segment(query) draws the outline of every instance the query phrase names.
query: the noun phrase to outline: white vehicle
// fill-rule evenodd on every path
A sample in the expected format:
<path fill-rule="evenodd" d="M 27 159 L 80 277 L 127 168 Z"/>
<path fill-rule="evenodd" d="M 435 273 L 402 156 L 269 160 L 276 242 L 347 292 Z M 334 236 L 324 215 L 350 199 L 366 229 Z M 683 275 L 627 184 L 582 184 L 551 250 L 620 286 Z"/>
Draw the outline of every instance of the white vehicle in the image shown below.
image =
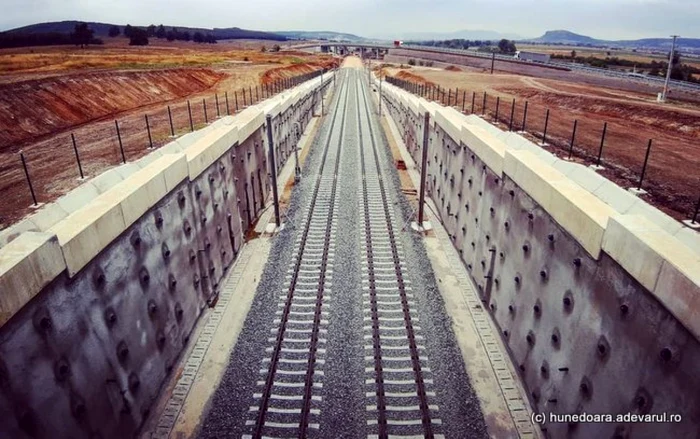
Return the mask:
<path fill-rule="evenodd" d="M 550 60 L 550 55 L 545 53 L 541 53 L 522 51 L 516 51 L 514 58 L 519 60 L 531 62 L 548 63 Z"/>

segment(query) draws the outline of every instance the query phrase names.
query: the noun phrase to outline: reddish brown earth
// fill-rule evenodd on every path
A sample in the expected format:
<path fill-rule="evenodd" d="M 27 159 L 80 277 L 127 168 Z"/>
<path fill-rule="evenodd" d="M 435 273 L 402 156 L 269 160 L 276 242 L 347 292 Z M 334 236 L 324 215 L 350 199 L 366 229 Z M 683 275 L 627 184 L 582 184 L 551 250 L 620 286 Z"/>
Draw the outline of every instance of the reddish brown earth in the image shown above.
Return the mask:
<path fill-rule="evenodd" d="M 507 130 L 510 126 L 511 110 L 514 100 L 513 130 L 522 130 L 526 100 L 528 104 L 526 130 L 530 139 L 541 145 L 547 108 L 550 112 L 547 131 L 547 143 L 544 147 L 562 157 L 568 157 L 575 120 L 577 124 L 573 153 L 574 159 L 586 164 L 596 163 L 601 140 L 603 124 L 608 123 L 601 163 L 607 168 L 601 173 L 625 188 L 638 186 L 649 139 L 653 139 L 648 165 L 642 187 L 650 193 L 642 197 L 679 220 L 691 217 L 700 195 L 700 106 L 692 101 L 700 96 L 692 96 L 663 105 L 655 103 L 655 96 L 642 87 L 620 81 L 610 84 L 610 78 L 600 78 L 600 83 L 593 86 L 588 83 L 570 80 L 550 79 L 499 73 L 492 75 L 473 71 L 454 72 L 443 69 L 414 67 L 411 75 L 421 77 L 419 82 L 430 81 L 446 89 L 444 97 L 441 93 L 435 97 L 460 109 L 472 113 L 472 97 L 475 113 Z M 403 70 L 387 69 L 388 73 L 400 77 L 406 74 Z M 482 104 L 486 92 L 486 107 Z M 498 119 L 495 113 L 498 99 Z"/>
<path fill-rule="evenodd" d="M 102 72 L 58 76 L 47 79 L 37 79 L 0 85 L 0 152 L 14 152 L 24 143 L 40 136 L 133 108 L 171 100 L 209 89 L 226 76 L 222 73 L 200 68 L 144 71 Z"/>
<path fill-rule="evenodd" d="M 46 47 L 27 49 L 0 50 L 0 212 L 0 229 L 7 227 L 33 211 L 32 199 L 18 151 L 23 151 L 39 204 L 51 202 L 82 183 L 71 138 L 74 133 L 84 174 L 89 179 L 123 162 L 115 124 L 118 120 L 124 156 L 128 163 L 148 154 L 151 143 L 156 148 L 172 140 L 168 111 L 170 106 L 175 136 L 200 128 L 220 116 L 233 113 L 266 97 L 265 84 L 276 79 L 287 78 L 334 65 L 332 57 L 260 50 L 270 42 L 242 41 L 212 45 L 158 41 L 145 48 L 128 46 L 123 39 L 106 40 L 106 45 L 82 50 L 71 47 Z M 151 137 L 147 133 L 145 115 L 148 115 Z M 270 69 L 276 72 L 265 76 Z"/>

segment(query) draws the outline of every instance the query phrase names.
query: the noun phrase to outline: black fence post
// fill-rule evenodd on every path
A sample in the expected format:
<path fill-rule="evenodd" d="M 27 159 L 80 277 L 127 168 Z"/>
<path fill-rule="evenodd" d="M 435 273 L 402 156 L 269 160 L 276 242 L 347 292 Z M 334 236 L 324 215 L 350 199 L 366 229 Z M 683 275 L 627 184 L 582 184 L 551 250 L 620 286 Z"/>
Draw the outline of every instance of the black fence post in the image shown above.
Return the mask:
<path fill-rule="evenodd" d="M 85 179 L 84 174 L 82 168 L 76 141 L 74 134 L 75 133 L 71 133 L 71 136 L 73 148 L 75 153 L 81 179 Z"/>
<path fill-rule="evenodd" d="M 149 141 L 149 148 L 153 148 L 153 144 L 150 127 L 148 115 L 146 113 L 145 115 L 145 119 L 147 130 Z"/>
<path fill-rule="evenodd" d="M 226 109 L 227 115 L 230 115 L 230 111 L 228 95 L 227 90 L 225 93 L 225 97 Z"/>
<path fill-rule="evenodd" d="M 525 104 L 523 117 L 522 128 L 522 132 L 526 132 L 526 121 L 528 106 L 528 101 L 526 101 Z"/>
<path fill-rule="evenodd" d="M 514 114 L 515 106 L 515 99 L 513 99 L 511 109 L 510 119 L 509 124 L 509 131 L 512 131 Z"/>
<path fill-rule="evenodd" d="M 189 119 L 191 131 L 192 133 L 194 130 L 192 115 L 190 101 L 188 100 L 187 102 Z"/>
<path fill-rule="evenodd" d="M 474 114 L 475 100 L 475 92 L 474 90 L 472 97 L 471 114 Z"/>
<path fill-rule="evenodd" d="M 258 87 L 256 84 L 256 101 L 260 102 L 258 101 L 260 100 L 259 98 L 259 94 Z"/>
<path fill-rule="evenodd" d="M 465 111 L 466 97 L 466 91 L 463 91 L 462 101 L 462 113 L 466 112 Z"/>
<path fill-rule="evenodd" d="M 206 100 L 204 97 L 203 102 L 203 106 L 205 121 L 206 124 L 208 124 L 208 118 L 207 111 Z"/>
<path fill-rule="evenodd" d="M 643 167 L 639 182 L 637 189 L 639 191 L 641 191 L 642 182 L 645 175 L 649 157 L 652 144 L 652 139 L 649 139 L 646 153 Z"/>
<path fill-rule="evenodd" d="M 491 74 L 495 73 L 494 72 L 495 56 L 495 52 L 492 52 L 491 69 L 490 75 Z"/>
<path fill-rule="evenodd" d="M 459 93 L 459 89 L 457 88 L 456 87 L 455 96 L 455 100 L 454 105 L 455 107 L 458 106 Z"/>
<path fill-rule="evenodd" d="M 171 136 L 174 137 L 175 137 L 175 133 L 171 111 L 171 109 L 169 105 L 167 106 L 168 112 L 169 121 L 171 132 Z"/>
<path fill-rule="evenodd" d="M 216 106 L 217 118 L 220 117 L 219 103 L 218 98 L 218 94 L 215 93 L 215 102 Z"/>
<path fill-rule="evenodd" d="M 482 115 L 484 115 L 486 114 L 486 110 L 487 94 L 485 90 L 484 92 L 482 104 Z"/>
<path fill-rule="evenodd" d="M 243 107 L 246 107 L 247 105 L 247 103 L 245 90 L 243 87 L 242 91 L 243 99 Z"/>
<path fill-rule="evenodd" d="M 253 102 L 252 88 L 250 85 L 249 88 L 249 93 L 250 103 L 252 106 Z"/>
<path fill-rule="evenodd" d="M 499 111 L 500 101 L 500 96 L 498 96 L 497 99 L 496 103 L 495 118 L 494 118 L 497 124 L 498 122 Z"/>
<path fill-rule="evenodd" d="M 575 138 L 577 127 L 577 120 L 574 121 L 574 122 L 571 139 L 570 144 L 570 149 L 568 159 L 571 160 L 573 153 Z"/>
<path fill-rule="evenodd" d="M 24 171 L 27 179 L 34 205 L 38 205 L 36 197 L 32 183 L 24 155 L 22 151 L 20 151 L 20 156 Z"/>
<path fill-rule="evenodd" d="M 695 211 L 691 219 L 691 223 L 693 224 L 697 224 L 697 218 L 700 211 L 700 198 L 699 196 L 695 209 Z"/>
<path fill-rule="evenodd" d="M 238 112 L 239 110 L 238 102 L 237 91 L 234 91 L 235 107 L 235 111 Z"/>
<path fill-rule="evenodd" d="M 120 150 L 123 163 L 126 163 L 125 155 L 121 136 L 118 122 L 119 121 L 115 120 L 115 124 Z"/>
<path fill-rule="evenodd" d="M 451 97 L 452 93 L 451 92 L 451 87 L 448 91 L 448 93 L 447 106 L 449 107 L 451 103 Z"/>
<path fill-rule="evenodd" d="M 543 132 L 543 136 L 542 145 L 544 145 L 546 144 L 546 140 L 548 125 L 549 116 L 550 110 L 548 109 L 547 108 L 546 112 L 544 128 Z"/>
<path fill-rule="evenodd" d="M 607 126 L 607 122 L 605 122 L 604 125 L 602 133 L 599 151 L 596 163 L 596 167 L 600 167 L 601 165 L 602 153 L 604 145 L 605 138 L 606 136 Z"/>

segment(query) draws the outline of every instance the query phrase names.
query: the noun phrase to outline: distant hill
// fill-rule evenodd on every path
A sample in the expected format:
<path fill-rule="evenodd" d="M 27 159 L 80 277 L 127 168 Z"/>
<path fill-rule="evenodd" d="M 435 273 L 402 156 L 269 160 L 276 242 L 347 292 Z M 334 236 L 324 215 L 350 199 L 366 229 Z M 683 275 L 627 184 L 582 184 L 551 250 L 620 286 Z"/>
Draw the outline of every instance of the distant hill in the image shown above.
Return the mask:
<path fill-rule="evenodd" d="M 284 36 L 290 39 L 301 40 L 318 40 L 341 41 L 349 41 L 356 42 L 365 41 L 368 39 L 352 34 L 335 32 L 331 31 L 282 31 L 274 33 L 276 34 Z"/>
<path fill-rule="evenodd" d="M 287 39 L 285 36 L 273 33 L 241 29 L 236 27 L 226 28 L 196 28 L 177 26 L 163 25 L 168 30 L 175 27 L 181 32 L 200 32 L 206 34 L 212 34 L 217 40 L 234 39 L 258 39 L 283 41 Z M 0 34 L 22 34 L 26 35 L 51 33 L 70 34 L 74 29 L 75 25 L 83 22 L 77 21 L 61 21 L 35 24 L 9 30 Z M 91 29 L 95 31 L 95 37 L 107 37 L 109 30 L 114 24 L 94 22 L 86 22 Z M 116 25 L 123 31 L 125 24 L 121 25 Z M 131 25 L 137 27 L 145 29 L 148 26 L 139 26 Z"/>
<path fill-rule="evenodd" d="M 459 30 L 461 31 L 445 32 L 411 32 L 399 33 L 390 38 L 395 39 L 421 41 L 432 41 L 458 39 L 475 40 L 480 40 L 497 41 L 501 39 L 518 39 L 522 38 L 518 35 L 507 33 L 502 33 L 494 31 L 482 30 Z"/>
<path fill-rule="evenodd" d="M 547 32 L 539 38 L 520 40 L 523 42 L 529 42 L 539 44 L 551 44 L 574 45 L 613 48 L 611 47 L 645 49 L 670 51 L 671 45 L 671 38 L 651 38 L 632 40 L 602 40 L 564 30 L 553 30 Z M 679 38 L 676 43 L 679 50 L 697 51 L 700 47 L 700 38 Z"/>

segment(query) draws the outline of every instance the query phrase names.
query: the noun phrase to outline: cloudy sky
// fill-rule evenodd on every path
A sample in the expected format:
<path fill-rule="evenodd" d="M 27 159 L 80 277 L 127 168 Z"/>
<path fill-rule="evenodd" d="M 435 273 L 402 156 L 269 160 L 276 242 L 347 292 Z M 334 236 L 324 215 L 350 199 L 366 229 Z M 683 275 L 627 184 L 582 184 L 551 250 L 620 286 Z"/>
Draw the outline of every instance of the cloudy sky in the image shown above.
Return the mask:
<path fill-rule="evenodd" d="M 529 37 L 539 36 L 547 30 L 564 29 L 603 39 L 616 39 L 650 37 L 666 37 L 673 33 L 688 37 L 700 37 L 700 0 L 244 0 L 207 0 L 203 1 L 181 0 L 2 0 L 2 13 L 0 17 L 0 30 L 46 21 L 77 20 L 146 25 L 151 23 L 171 25 L 207 27 L 238 27 L 260 30 L 328 30 L 353 33 L 367 37 L 380 36 L 390 38 L 393 33 L 419 32 L 448 32 L 466 29 L 495 31 Z"/>

